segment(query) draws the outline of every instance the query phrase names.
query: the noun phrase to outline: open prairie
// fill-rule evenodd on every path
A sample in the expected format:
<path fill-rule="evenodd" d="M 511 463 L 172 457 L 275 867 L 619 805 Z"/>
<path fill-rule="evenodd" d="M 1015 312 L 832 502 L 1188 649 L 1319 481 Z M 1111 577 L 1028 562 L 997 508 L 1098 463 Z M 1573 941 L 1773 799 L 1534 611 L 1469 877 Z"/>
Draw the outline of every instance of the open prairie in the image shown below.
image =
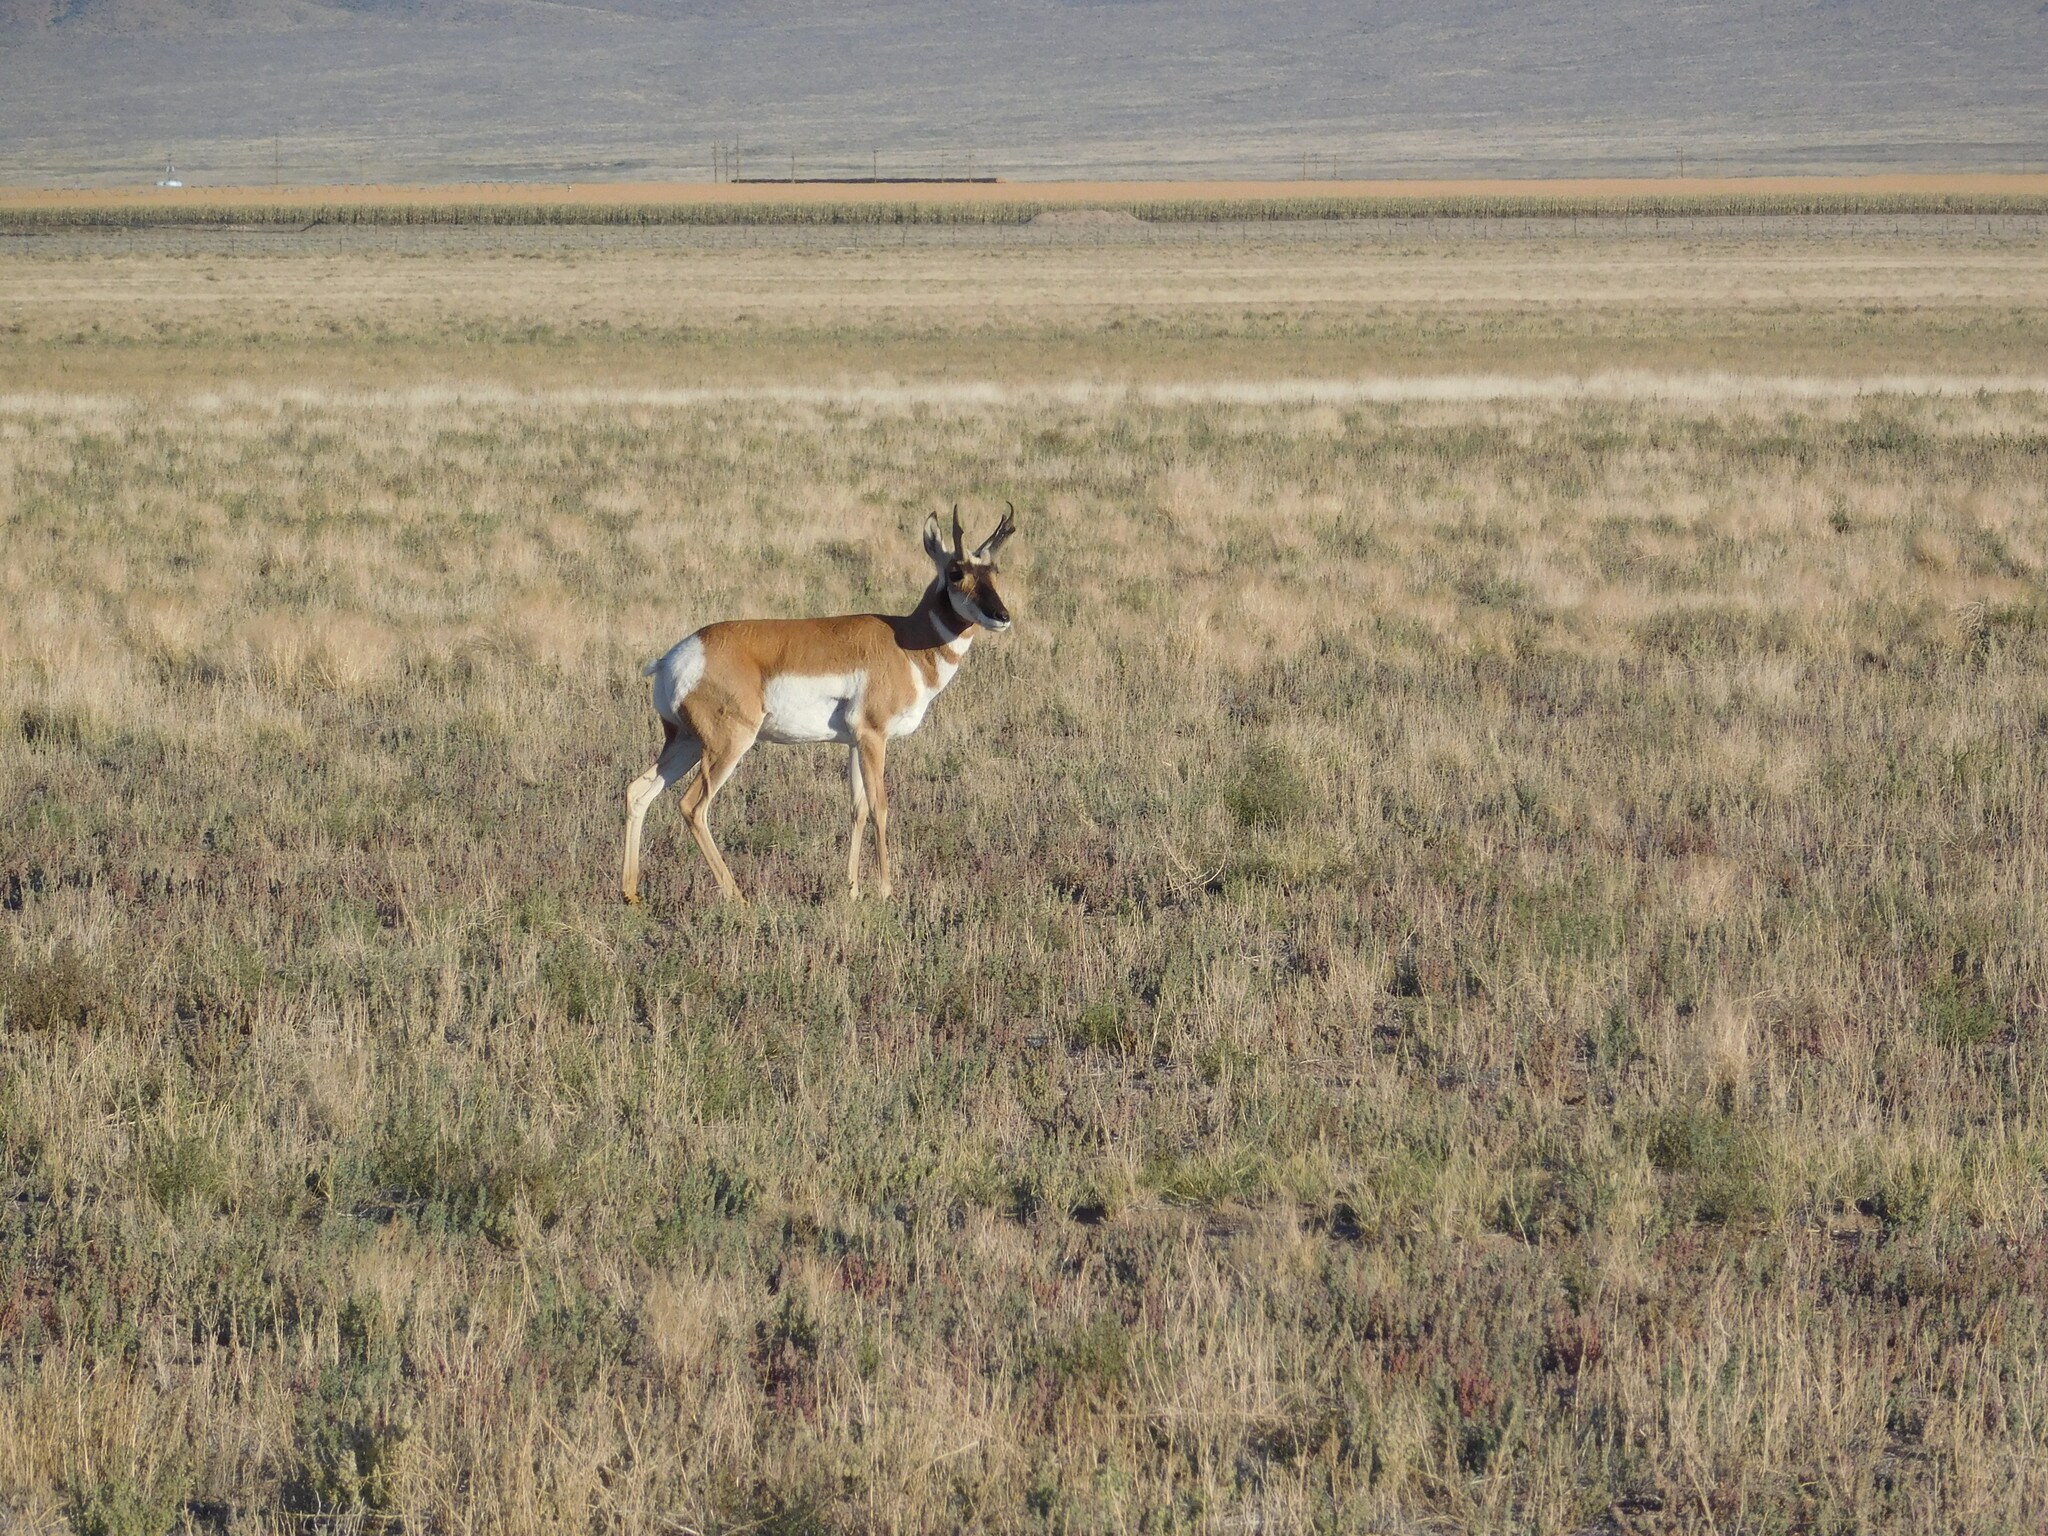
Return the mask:
<path fill-rule="evenodd" d="M 1473 228 L 149 231 L 0 240 L 0 1527 L 33 1531 L 1001 1531 L 2024 1532 L 2048 1515 L 2048 963 L 2048 239 L 2035 219 L 1884 219 Z M 914 530 L 956 500 L 977 529 L 1016 502 L 1004 589 L 1015 614 L 891 758 L 897 897 L 844 900 L 845 765 L 837 749 L 757 749 L 713 812 L 750 909 L 725 908 L 668 800 L 650 816 L 643 907 L 616 900 L 623 792 L 659 742 L 639 663 L 709 619 L 909 607 L 926 577 Z"/>

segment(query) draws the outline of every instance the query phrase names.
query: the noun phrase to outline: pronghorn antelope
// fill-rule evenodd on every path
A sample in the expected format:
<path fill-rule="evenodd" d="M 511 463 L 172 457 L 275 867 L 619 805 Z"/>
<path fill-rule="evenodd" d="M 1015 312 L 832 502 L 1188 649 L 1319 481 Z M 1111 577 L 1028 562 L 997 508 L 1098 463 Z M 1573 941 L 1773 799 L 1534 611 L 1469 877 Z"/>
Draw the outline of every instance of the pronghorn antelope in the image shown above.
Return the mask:
<path fill-rule="evenodd" d="M 687 779 L 681 810 L 725 897 L 744 899 L 710 832 L 709 805 L 756 739 L 785 744 L 837 742 L 848 746 L 852 815 L 848 889 L 859 896 L 863 836 L 871 811 L 876 835 L 879 893 L 886 898 L 891 888 L 884 767 L 887 741 L 917 730 L 933 700 L 955 676 L 978 629 L 1002 631 L 1012 620 L 995 584 L 997 553 L 1015 530 L 1012 506 L 989 537 L 970 552 L 964 549 L 957 505 L 948 550 L 935 517 L 927 517 L 922 541 L 936 574 L 916 608 L 905 617 L 866 614 L 797 620 L 746 620 L 715 623 L 696 631 L 645 668 L 666 738 L 657 760 L 629 787 L 622 887 L 627 902 L 638 901 L 640 838 L 648 808 L 665 789 Z"/>

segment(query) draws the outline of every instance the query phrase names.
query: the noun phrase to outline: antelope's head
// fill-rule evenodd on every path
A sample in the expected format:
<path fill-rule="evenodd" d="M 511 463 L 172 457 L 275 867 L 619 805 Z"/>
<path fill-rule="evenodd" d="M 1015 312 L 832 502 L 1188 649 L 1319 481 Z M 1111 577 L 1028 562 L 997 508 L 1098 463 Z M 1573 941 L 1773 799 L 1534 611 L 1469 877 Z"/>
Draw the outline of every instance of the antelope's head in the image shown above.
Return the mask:
<path fill-rule="evenodd" d="M 944 542 L 936 516 L 929 516 L 924 531 L 924 549 L 934 564 L 948 603 L 959 619 L 996 633 L 1011 627 L 1011 616 L 996 586 L 998 551 L 1015 531 L 1014 506 L 1010 506 L 993 533 L 971 551 L 965 549 L 957 505 L 953 508 L 951 548 Z"/>

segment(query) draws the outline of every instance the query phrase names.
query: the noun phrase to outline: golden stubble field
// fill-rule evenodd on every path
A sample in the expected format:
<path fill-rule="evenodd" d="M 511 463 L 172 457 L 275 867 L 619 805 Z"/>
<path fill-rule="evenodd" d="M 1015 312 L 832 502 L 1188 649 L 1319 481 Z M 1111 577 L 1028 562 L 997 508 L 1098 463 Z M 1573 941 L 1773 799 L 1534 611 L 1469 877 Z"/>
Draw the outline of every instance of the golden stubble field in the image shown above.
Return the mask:
<path fill-rule="evenodd" d="M 0 1513 L 25 1530 L 941 1530 L 2032 1531 L 2046 1510 L 2043 785 L 2048 758 L 2048 352 L 2038 235 L 1411 241 L 1320 235 L 1070 240 L 361 233 L 316 247 L 226 234 L 21 240 L 0 251 Z M 614 898 L 623 790 L 658 740 L 637 664 L 709 618 L 908 605 L 923 580 L 915 527 L 957 498 L 978 522 L 1014 499 L 1010 635 L 987 641 L 892 766 L 897 899 L 846 903 L 840 754 L 761 748 L 718 804 L 720 840 L 757 906 L 725 910 L 665 800 L 651 817 L 644 908 Z"/>
<path fill-rule="evenodd" d="M 1088 229 L 320 229 L 303 232 L 153 230 L 12 236 L 5 240 L 7 286 L 0 294 L 0 389 L 18 392 L 295 391 L 382 385 L 705 386 L 957 381 L 1006 383 L 1336 378 L 1427 373 L 1759 372 L 1768 375 L 2009 374 L 2041 369 L 2048 230 L 2041 219 L 1842 219 L 1745 219 L 1649 222 L 1507 220 Z"/>

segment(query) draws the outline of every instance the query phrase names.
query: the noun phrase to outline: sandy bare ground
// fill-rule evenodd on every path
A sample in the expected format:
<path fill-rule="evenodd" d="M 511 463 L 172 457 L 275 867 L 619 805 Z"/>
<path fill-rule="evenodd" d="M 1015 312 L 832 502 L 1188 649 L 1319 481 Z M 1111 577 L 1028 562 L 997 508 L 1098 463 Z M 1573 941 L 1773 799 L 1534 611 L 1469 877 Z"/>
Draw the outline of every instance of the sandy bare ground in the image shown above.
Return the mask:
<path fill-rule="evenodd" d="M 1006 181 L 991 183 L 554 183 L 524 182 L 406 185 L 190 186 L 180 189 L 0 188 L 0 207 L 203 206 L 463 205 L 580 204 L 998 203 L 1020 201 L 1079 205 L 1180 200 L 1476 198 L 1522 197 L 1584 199 L 1749 195 L 2048 195 L 2048 173 L 1946 174 L 1898 173 L 1866 176 L 1410 180 L 1116 181 Z"/>

